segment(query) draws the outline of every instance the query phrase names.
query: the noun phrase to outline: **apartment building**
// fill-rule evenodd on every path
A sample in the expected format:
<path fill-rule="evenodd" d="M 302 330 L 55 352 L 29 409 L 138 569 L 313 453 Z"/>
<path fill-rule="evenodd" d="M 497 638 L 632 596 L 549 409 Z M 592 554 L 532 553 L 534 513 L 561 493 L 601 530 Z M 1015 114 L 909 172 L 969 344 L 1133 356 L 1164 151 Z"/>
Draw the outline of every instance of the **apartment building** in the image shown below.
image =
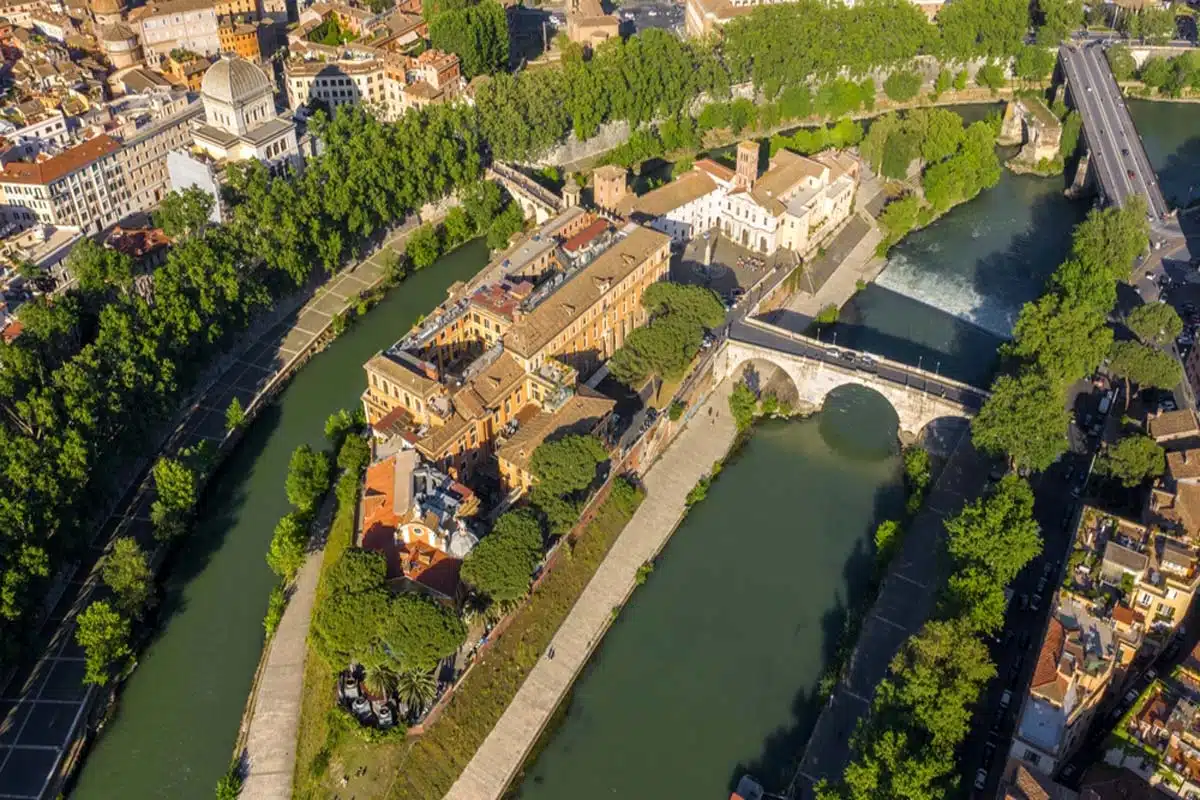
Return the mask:
<path fill-rule="evenodd" d="M 103 134 L 66 150 L 55 156 L 36 161 L 17 161 L 6 163 L 0 171 L 0 191 L 3 195 L 3 220 L 27 228 L 38 223 L 59 227 L 68 226 L 80 228 L 86 235 L 96 234 L 134 210 L 118 156 L 121 145 L 116 139 Z"/>
<path fill-rule="evenodd" d="M 429 49 L 415 56 L 379 51 L 372 48 L 335 48 L 331 59 L 325 48 L 310 46 L 296 50 L 301 56 L 289 60 L 285 66 L 289 105 L 293 112 L 318 100 L 332 110 L 343 105 L 362 105 L 382 119 L 396 119 L 409 109 L 452 100 L 466 88 L 457 55 Z"/>
<path fill-rule="evenodd" d="M 1200 429 L 1195 412 L 1191 408 L 1176 411 L 1152 413 L 1147 420 L 1148 433 L 1167 451 L 1167 469 L 1165 474 L 1156 480 L 1148 497 L 1143 516 L 1144 522 L 1164 528 L 1182 536 L 1200 537 Z"/>
<path fill-rule="evenodd" d="M 162 60 L 174 49 L 181 49 L 210 57 L 220 53 L 219 19 L 213 0 L 162 0 L 158 2 L 150 2 L 133 10 L 129 15 L 129 22 L 139 32 L 147 58 Z"/>
<path fill-rule="evenodd" d="M 186 151 L 193 143 L 192 123 L 202 117 L 203 109 L 200 101 L 180 92 L 180 95 L 168 95 L 160 107 L 147 117 L 127 124 L 121 136 L 123 145 L 117 153 L 117 159 L 129 199 L 131 211 L 154 209 L 171 189 L 166 156 L 173 151 Z"/>
<path fill-rule="evenodd" d="M 1048 776 L 1072 757 L 1085 738 L 1088 729 L 1113 679 L 1117 661 L 1117 643 L 1112 622 L 1095 615 L 1083 599 L 1064 592 L 1052 613 L 1038 652 L 1038 657 L 1028 693 L 1024 699 L 1008 756 L 1026 763 Z"/>
<path fill-rule="evenodd" d="M 665 276 L 669 265 L 669 237 L 631 224 L 607 235 L 606 246 L 579 260 L 557 257 L 543 261 L 550 269 L 527 270 L 530 260 L 514 260 L 508 255 L 469 286 L 461 288 L 419 328 L 365 364 L 368 381 L 363 397 L 364 410 L 378 437 L 402 437 L 426 459 L 461 480 L 492 466 L 491 455 L 535 418 L 543 439 L 561 426 L 590 429 L 600 426 L 611 407 L 605 399 L 575 390 L 579 375 L 596 367 L 619 347 L 628 333 L 647 319 L 640 298 L 646 287 Z M 530 238 L 553 239 L 558 247 L 595 221 L 579 209 L 571 209 Z M 523 435 L 501 472 L 509 488 L 528 488 L 527 459 L 535 436 Z"/>
<path fill-rule="evenodd" d="M 705 158 L 696 163 L 691 171 L 668 184 L 639 197 L 607 188 L 604 195 L 621 194 L 614 208 L 618 215 L 638 221 L 671 236 L 676 242 L 683 243 L 704 231 L 718 228 L 725 237 L 759 253 L 771 254 L 782 248 L 803 256 L 815 250 L 851 213 L 859 174 L 858 162 L 844 154 L 823 153 L 811 159 L 782 149 L 771 159 L 768 169 L 759 175 L 759 144 L 748 140 L 738 145 L 736 171 Z M 598 175 L 596 195 L 602 194 Z M 613 180 L 610 172 L 607 183 Z"/>

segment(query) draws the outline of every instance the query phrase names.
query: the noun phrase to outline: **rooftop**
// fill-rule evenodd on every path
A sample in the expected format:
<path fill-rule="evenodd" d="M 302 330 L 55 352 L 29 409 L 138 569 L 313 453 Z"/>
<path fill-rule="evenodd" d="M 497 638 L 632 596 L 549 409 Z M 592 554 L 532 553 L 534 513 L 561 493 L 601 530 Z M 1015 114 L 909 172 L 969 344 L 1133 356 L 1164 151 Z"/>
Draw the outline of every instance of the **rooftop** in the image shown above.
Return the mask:
<path fill-rule="evenodd" d="M 1148 427 L 1150 436 L 1158 440 L 1165 438 L 1177 438 L 1188 435 L 1200 435 L 1200 425 L 1197 421 L 1196 413 L 1191 409 L 1182 409 L 1177 411 L 1163 412 L 1158 412 L 1148 417 Z"/>
<path fill-rule="evenodd" d="M 497 450 L 497 456 L 523 470 L 528 470 L 533 453 L 543 442 L 552 437 L 560 437 L 573 433 L 588 433 L 615 407 L 615 401 L 603 395 L 581 386 L 570 399 L 554 412 L 541 410 L 531 419 L 520 426 L 514 435 Z"/>
<path fill-rule="evenodd" d="M 641 196 L 628 196 L 619 203 L 616 211 L 623 216 L 642 215 L 649 217 L 658 217 L 716 191 L 718 185 L 705 171 L 693 169 L 676 179 Z"/>
<path fill-rule="evenodd" d="M 66 150 L 51 158 L 38 162 L 9 162 L 0 172 L 0 183 L 11 183 L 35 185 L 47 185 L 67 176 L 120 149 L 120 143 L 108 135 L 100 135 Z"/>
<path fill-rule="evenodd" d="M 506 346 L 520 356 L 531 357 L 539 351 L 583 312 L 588 309 L 613 287 L 659 251 L 663 251 L 669 244 L 671 238 L 647 228 L 631 225 L 623 231 L 624 235 L 587 266 L 568 279 L 552 294 L 516 323 L 504 336 Z"/>

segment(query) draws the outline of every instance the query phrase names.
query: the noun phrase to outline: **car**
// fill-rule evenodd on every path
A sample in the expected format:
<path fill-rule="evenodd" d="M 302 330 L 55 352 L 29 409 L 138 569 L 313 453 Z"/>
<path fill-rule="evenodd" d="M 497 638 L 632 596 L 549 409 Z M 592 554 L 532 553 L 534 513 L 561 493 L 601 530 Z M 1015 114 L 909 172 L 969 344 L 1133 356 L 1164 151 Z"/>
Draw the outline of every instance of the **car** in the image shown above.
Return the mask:
<path fill-rule="evenodd" d="M 1035 594 L 1032 598 L 1030 606 L 1033 611 L 1038 611 L 1040 606 L 1041 599 L 1041 595 Z"/>
<path fill-rule="evenodd" d="M 1151 668 L 1152 669 L 1147 670 L 1145 674 L 1146 680 L 1152 682 L 1157 678 L 1157 673 L 1155 669 Z"/>
<path fill-rule="evenodd" d="M 1010 683 L 1015 683 L 1020 674 L 1021 664 L 1019 660 L 1013 663 L 1010 667 L 1008 675 Z"/>
<path fill-rule="evenodd" d="M 1130 155 L 1130 152 L 1128 148 L 1122 148 L 1121 151 L 1123 155 L 1128 156 Z"/>
<path fill-rule="evenodd" d="M 1047 577 L 1043 576 L 1039 578 L 1037 585 L 1037 596 L 1040 596 L 1044 591 L 1046 587 L 1047 583 Z"/>
<path fill-rule="evenodd" d="M 1127 170 L 1127 177 L 1132 180 L 1136 178 L 1134 171 L 1132 170 Z"/>
<path fill-rule="evenodd" d="M 994 717 L 991 729 L 992 732 L 998 732 L 1001 728 L 1005 720 L 1006 714 L 1004 709 L 999 709 Z"/>
<path fill-rule="evenodd" d="M 1006 709 L 1011 704 L 1012 694 L 1011 690 L 1006 689 L 1002 694 L 1000 700 L 1000 709 Z"/>
<path fill-rule="evenodd" d="M 1029 607 L 1029 594 L 1022 594 L 1020 597 L 1021 609 L 1026 611 Z M 1022 636 L 1022 641 L 1028 635 L 1026 634 Z"/>
<path fill-rule="evenodd" d="M 1043 577 L 1047 577 L 1051 574 L 1053 567 L 1053 563 L 1048 560 L 1044 563 L 1042 573 Z"/>
<path fill-rule="evenodd" d="M 975 777 L 974 786 L 977 790 L 983 790 L 986 784 L 988 775 L 985 768 L 978 769 Z"/>
<path fill-rule="evenodd" d="M 1137 698 L 1138 692 L 1131 689 L 1124 697 L 1123 703 L 1127 705 L 1133 702 Z"/>
<path fill-rule="evenodd" d="M 1074 515 L 1073 510 L 1069 509 L 1064 514 L 1062 521 L 1062 529 L 1064 532 L 1069 531 Z"/>
<path fill-rule="evenodd" d="M 984 753 L 983 757 L 985 764 L 990 763 L 991 760 L 997 748 L 997 743 L 993 740 L 989 740 L 985 745 L 983 753 Z"/>

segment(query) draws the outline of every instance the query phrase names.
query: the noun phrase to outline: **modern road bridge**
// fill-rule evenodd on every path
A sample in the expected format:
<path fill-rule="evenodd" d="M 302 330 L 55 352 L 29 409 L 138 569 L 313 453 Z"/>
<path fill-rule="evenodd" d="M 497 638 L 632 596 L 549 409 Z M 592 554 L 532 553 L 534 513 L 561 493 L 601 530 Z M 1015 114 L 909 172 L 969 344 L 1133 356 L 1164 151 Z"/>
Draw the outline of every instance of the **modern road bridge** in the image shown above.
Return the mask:
<path fill-rule="evenodd" d="M 1133 196 L 1145 199 L 1155 233 L 1168 234 L 1175 224 L 1133 121 L 1109 66 L 1102 44 L 1098 42 L 1062 45 L 1059 53 L 1066 81 L 1067 97 L 1082 117 L 1084 134 L 1101 196 L 1107 202 L 1124 207 Z"/>

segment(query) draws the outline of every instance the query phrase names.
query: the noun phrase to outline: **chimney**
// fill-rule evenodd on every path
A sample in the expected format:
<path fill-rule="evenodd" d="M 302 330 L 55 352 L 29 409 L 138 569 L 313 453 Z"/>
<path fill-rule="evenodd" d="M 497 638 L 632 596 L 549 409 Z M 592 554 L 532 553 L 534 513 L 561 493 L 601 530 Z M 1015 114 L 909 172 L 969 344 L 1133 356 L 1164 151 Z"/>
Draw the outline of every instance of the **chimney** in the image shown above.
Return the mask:
<path fill-rule="evenodd" d="M 758 176 L 759 145 L 753 141 L 747 140 L 738 144 L 736 156 L 736 165 L 735 184 L 740 187 L 746 189 L 752 188 Z"/>

